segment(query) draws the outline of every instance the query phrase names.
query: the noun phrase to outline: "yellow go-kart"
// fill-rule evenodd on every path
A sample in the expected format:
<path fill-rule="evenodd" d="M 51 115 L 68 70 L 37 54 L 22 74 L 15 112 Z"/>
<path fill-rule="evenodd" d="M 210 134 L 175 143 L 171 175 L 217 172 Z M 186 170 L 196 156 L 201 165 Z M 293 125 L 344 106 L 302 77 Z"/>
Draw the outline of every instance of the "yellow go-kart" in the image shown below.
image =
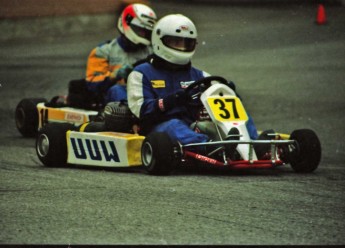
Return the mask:
<path fill-rule="evenodd" d="M 290 164 L 293 170 L 297 172 L 308 173 L 314 171 L 319 165 L 321 158 L 321 146 L 318 138 L 314 131 L 307 129 L 294 130 L 290 135 L 271 132 L 264 132 L 257 141 L 250 138 L 246 125 L 249 118 L 241 101 L 234 91 L 228 85 L 228 81 L 221 77 L 211 76 L 197 81 L 188 86 L 186 90 L 192 95 L 190 104 L 197 104 L 204 113 L 202 120 L 198 120 L 194 125 L 199 132 L 203 132 L 212 137 L 212 141 L 201 143 L 194 143 L 182 145 L 178 142 L 174 141 L 165 133 L 156 132 L 150 133 L 146 136 L 128 132 L 94 131 L 90 132 L 83 130 L 83 124 L 77 131 L 72 124 L 61 124 L 53 123 L 45 125 L 39 132 L 36 143 L 37 155 L 45 166 L 66 166 L 76 164 L 96 166 L 119 167 L 142 166 L 150 174 L 169 174 L 180 165 L 186 163 L 204 163 L 214 166 L 234 169 L 253 168 L 257 169 L 264 168 L 273 168 Z"/>

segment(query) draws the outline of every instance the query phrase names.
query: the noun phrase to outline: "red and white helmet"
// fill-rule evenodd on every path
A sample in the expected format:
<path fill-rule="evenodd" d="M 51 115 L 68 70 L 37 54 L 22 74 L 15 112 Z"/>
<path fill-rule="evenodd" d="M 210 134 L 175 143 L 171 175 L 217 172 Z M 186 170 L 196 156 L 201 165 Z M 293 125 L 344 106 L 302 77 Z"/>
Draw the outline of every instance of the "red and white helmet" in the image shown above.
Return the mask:
<path fill-rule="evenodd" d="M 124 9 L 118 21 L 118 28 L 121 33 L 134 44 L 138 44 L 149 45 L 151 44 L 151 36 L 154 25 L 157 19 L 155 12 L 149 7 L 143 4 L 131 4 Z"/>
<path fill-rule="evenodd" d="M 164 17 L 159 20 L 155 26 L 152 35 L 152 40 L 153 52 L 158 56 L 171 63 L 175 64 L 184 65 L 190 62 L 191 59 L 195 52 L 197 41 L 197 31 L 195 26 L 193 22 L 188 18 L 180 14 L 172 14 Z"/>

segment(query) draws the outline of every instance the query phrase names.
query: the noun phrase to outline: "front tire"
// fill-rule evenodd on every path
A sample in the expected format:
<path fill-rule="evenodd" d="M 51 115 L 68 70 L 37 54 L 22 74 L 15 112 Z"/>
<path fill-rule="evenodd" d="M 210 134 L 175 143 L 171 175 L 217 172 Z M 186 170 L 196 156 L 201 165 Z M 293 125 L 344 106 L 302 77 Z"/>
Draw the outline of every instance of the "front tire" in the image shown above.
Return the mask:
<path fill-rule="evenodd" d="M 75 128 L 73 124 L 65 123 L 49 123 L 43 127 L 38 133 L 36 141 L 36 151 L 37 155 L 40 160 L 45 166 L 52 167 L 65 167 L 67 164 L 67 149 L 66 132 L 69 130 L 74 130 Z"/>
<path fill-rule="evenodd" d="M 16 126 L 19 132 L 25 137 L 33 137 L 37 134 L 38 126 L 38 115 L 37 104 L 43 102 L 47 102 L 47 100 L 43 98 L 28 98 L 20 101 L 17 106 L 15 112 L 15 118 Z"/>
<path fill-rule="evenodd" d="M 180 158 L 177 145 L 173 143 L 169 136 L 165 133 L 161 132 L 155 132 L 148 135 L 143 142 L 141 152 L 142 163 L 146 170 L 149 174 L 158 175 L 169 175 L 176 167 L 180 163 Z"/>
<path fill-rule="evenodd" d="M 315 132 L 311 130 L 307 129 L 299 129 L 301 130 L 296 130 L 291 133 L 290 139 L 295 140 L 297 144 L 297 151 L 293 152 L 293 153 L 290 159 L 290 164 L 292 168 L 295 172 L 302 173 L 308 173 L 312 172 L 317 169 L 321 159 L 321 145 L 319 140 Z"/>

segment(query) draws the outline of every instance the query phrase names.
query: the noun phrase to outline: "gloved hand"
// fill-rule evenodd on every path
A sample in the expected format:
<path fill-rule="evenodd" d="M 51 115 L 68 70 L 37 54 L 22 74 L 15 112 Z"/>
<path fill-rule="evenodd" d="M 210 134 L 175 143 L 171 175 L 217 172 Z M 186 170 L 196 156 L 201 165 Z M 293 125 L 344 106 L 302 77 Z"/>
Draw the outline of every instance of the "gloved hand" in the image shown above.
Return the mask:
<path fill-rule="evenodd" d="M 115 80 L 118 81 L 122 79 L 124 79 L 126 83 L 128 77 L 131 72 L 132 72 L 133 68 L 131 65 L 125 65 L 123 66 L 119 69 L 117 70 Z"/>
<path fill-rule="evenodd" d="M 166 111 L 178 106 L 182 106 L 186 104 L 188 102 L 189 96 L 182 88 L 174 93 L 166 96 L 161 99 L 159 99 L 158 104 L 161 111 Z"/>

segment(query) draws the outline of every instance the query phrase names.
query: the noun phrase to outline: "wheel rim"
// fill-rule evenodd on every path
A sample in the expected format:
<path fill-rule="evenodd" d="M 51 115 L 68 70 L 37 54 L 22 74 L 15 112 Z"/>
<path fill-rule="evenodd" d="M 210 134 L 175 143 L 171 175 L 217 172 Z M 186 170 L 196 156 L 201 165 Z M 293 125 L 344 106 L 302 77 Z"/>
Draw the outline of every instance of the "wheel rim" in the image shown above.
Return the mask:
<path fill-rule="evenodd" d="M 44 134 L 41 134 L 38 139 L 37 144 L 37 151 L 40 157 L 44 157 L 48 154 L 49 150 L 49 141 L 48 137 Z"/>
<path fill-rule="evenodd" d="M 24 127 L 25 123 L 25 113 L 23 109 L 24 108 L 18 108 L 16 112 L 16 124 L 18 128 L 20 128 Z"/>
<path fill-rule="evenodd" d="M 144 166 L 149 166 L 151 164 L 153 157 L 153 150 L 151 144 L 147 143 L 144 143 L 142 150 L 142 162 Z"/>

